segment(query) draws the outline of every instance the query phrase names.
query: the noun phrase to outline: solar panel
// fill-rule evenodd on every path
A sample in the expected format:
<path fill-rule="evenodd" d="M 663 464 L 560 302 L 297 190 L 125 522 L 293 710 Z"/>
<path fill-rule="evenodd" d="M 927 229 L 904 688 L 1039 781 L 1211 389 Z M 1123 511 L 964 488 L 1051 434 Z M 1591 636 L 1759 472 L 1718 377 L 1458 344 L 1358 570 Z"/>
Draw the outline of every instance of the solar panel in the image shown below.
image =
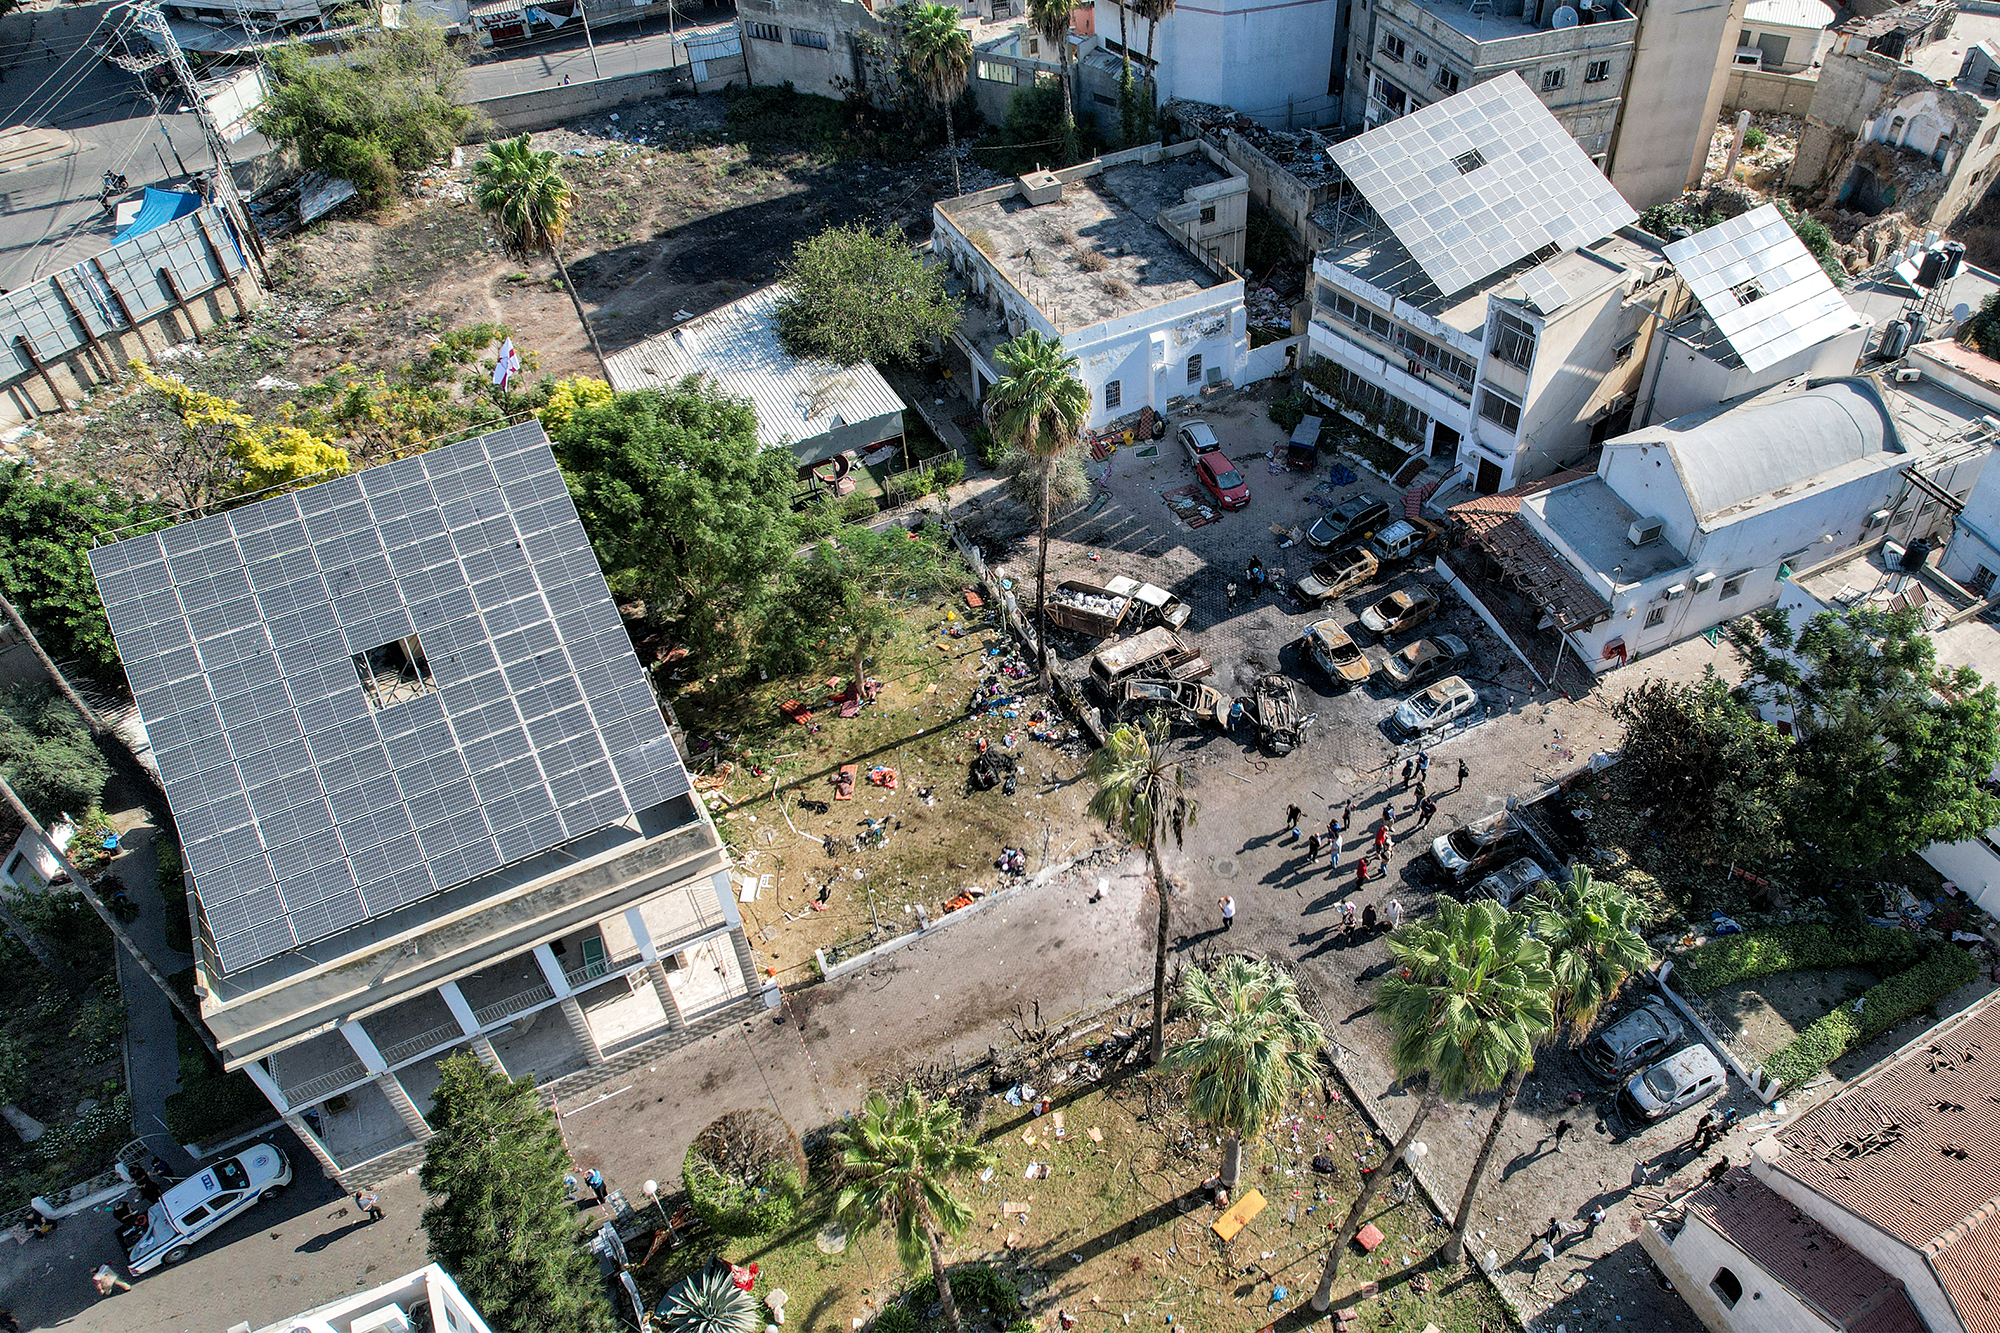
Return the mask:
<path fill-rule="evenodd" d="M 1751 371 L 1759 371 L 1858 323 L 1858 316 L 1774 205 L 1765 205 L 1666 246 L 1664 252 L 1732 348 Z"/>
<path fill-rule="evenodd" d="M 1590 244 L 1637 220 L 1633 210 L 1517 74 L 1511 72 L 1391 121 L 1332 148 L 1330 155 L 1444 296 L 1451 295 L 1552 244 L 1567 250 Z"/>
<path fill-rule="evenodd" d="M 1539 312 L 1546 315 L 1558 310 L 1570 299 L 1569 294 L 1559 280 L 1541 264 L 1519 275 L 1519 282 L 1529 302 Z"/>
<path fill-rule="evenodd" d="M 92 567 L 165 782 L 222 969 L 232 973 L 614 823 L 690 788 L 538 423 L 530 423 L 93 551 Z M 414 630 L 422 667 L 405 655 L 376 660 Z"/>

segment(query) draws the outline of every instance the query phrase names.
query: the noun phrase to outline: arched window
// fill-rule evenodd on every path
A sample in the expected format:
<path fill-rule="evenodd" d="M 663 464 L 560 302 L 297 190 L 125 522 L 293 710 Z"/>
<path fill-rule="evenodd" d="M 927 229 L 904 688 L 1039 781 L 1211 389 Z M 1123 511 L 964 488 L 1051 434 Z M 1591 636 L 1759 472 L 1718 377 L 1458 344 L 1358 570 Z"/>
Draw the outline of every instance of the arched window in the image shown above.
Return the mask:
<path fill-rule="evenodd" d="M 1726 1268 L 1719 1268 L 1711 1281 L 1711 1288 L 1725 1306 L 1733 1308 L 1740 1300 L 1743 1294 L 1742 1284 L 1733 1272 Z"/>
<path fill-rule="evenodd" d="M 1893 145 L 1901 146 L 1907 119 L 1901 115 L 1896 115 L 1891 122 L 1885 140 Z"/>

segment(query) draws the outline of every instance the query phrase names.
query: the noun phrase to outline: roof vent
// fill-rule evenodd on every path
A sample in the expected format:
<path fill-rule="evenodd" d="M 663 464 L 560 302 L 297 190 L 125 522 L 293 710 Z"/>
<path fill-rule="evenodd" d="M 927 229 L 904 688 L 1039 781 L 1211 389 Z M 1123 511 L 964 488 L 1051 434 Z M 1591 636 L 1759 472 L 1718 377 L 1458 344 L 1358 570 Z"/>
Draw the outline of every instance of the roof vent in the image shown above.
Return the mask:
<path fill-rule="evenodd" d="M 1063 191 L 1063 183 L 1053 172 L 1044 169 L 1025 174 L 1017 179 L 1022 196 L 1030 206 L 1039 206 L 1059 201 Z"/>
<path fill-rule="evenodd" d="M 1628 541 L 1635 547 L 1642 546 L 1660 537 L 1663 530 L 1663 520 L 1651 518 L 1635 520 L 1628 529 Z"/>

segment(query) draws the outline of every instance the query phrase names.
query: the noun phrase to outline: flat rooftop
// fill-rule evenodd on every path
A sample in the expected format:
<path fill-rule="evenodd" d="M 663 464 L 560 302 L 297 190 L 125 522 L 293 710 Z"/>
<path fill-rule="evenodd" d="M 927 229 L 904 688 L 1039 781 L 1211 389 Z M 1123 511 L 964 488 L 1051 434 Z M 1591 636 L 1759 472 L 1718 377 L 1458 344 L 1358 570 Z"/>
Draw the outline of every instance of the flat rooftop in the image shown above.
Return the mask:
<path fill-rule="evenodd" d="M 1934 548 L 1923 569 L 1913 572 L 1892 566 L 1880 543 L 1835 564 L 1818 569 L 1794 581 L 1798 587 L 1828 606 L 1839 609 L 1916 610 L 1930 631 L 1940 667 L 1970 666 L 1986 680 L 2000 680 L 2000 628 L 1978 616 L 1954 625 L 1947 622 L 1976 605 L 1979 599 L 1942 577 L 1936 567 L 1944 548 Z"/>
<path fill-rule="evenodd" d="M 1955 89 L 1992 102 L 1997 94 L 1984 90 L 1979 80 L 1961 80 L 1958 76 L 1967 51 L 1974 45 L 1983 42 L 2000 49 L 2000 16 L 1974 13 L 1961 10 L 1953 21 L 1949 36 L 1919 48 L 1907 62 L 1909 67 L 1936 81 L 1947 83 Z"/>
<path fill-rule="evenodd" d="M 936 206 L 980 249 L 984 256 L 1064 334 L 1145 310 L 1218 285 L 1220 280 L 1153 219 L 1162 210 L 1182 203 L 1188 190 L 1232 179 L 1199 151 L 1151 164 L 1127 163 L 1064 185 L 1060 200 L 1033 206 L 1019 192 L 1002 199 L 968 198 L 941 202 Z"/>
<path fill-rule="evenodd" d="M 1553 30 L 1548 24 L 1538 24 L 1528 19 L 1519 5 L 1510 13 L 1473 13 L 1469 5 L 1448 0 L 1403 0 L 1412 8 L 1420 9 L 1470 40 L 1483 43 L 1549 32 Z M 1591 24 L 1577 24 L 1573 30 L 1578 48 L 1599 44 L 1614 44 L 1632 40 L 1632 29 L 1616 27 L 1619 20 L 1631 20 L 1632 14 L 1614 0 L 1597 6 L 1598 18 Z"/>
<path fill-rule="evenodd" d="M 1663 537 L 1637 548 L 1628 541 L 1629 526 L 1640 518 L 1601 477 L 1595 475 L 1522 499 L 1521 508 L 1541 518 L 1591 569 L 1617 585 L 1635 584 L 1686 565 L 1686 556 Z"/>

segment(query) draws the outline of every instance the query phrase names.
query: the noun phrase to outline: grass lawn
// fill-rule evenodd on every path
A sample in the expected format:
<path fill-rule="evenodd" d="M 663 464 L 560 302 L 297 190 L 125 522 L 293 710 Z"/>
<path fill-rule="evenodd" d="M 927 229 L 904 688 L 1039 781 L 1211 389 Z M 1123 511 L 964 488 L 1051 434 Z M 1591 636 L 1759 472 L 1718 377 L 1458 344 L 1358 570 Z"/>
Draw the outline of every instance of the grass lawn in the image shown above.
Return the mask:
<path fill-rule="evenodd" d="M 1240 1197 L 1255 1187 L 1269 1204 L 1227 1243 L 1210 1226 L 1222 1214 L 1199 1188 L 1220 1164 L 1217 1135 L 1187 1122 L 1182 1112 L 1183 1080 L 1130 1068 L 1057 1099 L 1048 1116 L 988 1096 L 981 1138 L 999 1159 L 988 1180 L 967 1179 L 958 1187 L 975 1211 L 973 1226 L 949 1254 L 953 1265 L 988 1261 L 1019 1288 L 1038 1327 L 1056 1328 L 1058 1310 L 1078 1318 L 1086 1332 L 1167 1325 L 1200 1333 L 1304 1326 L 1315 1320 L 1308 1305 L 1330 1236 L 1358 1187 L 1358 1155 L 1385 1151 L 1347 1103 L 1308 1096 L 1248 1154 Z M 819 1248 L 837 1186 L 818 1171 L 800 1221 L 776 1237 L 723 1243 L 724 1257 L 763 1268 L 757 1290 L 787 1292 L 787 1328 L 802 1333 L 844 1333 L 865 1325 L 921 1275 L 899 1268 L 889 1233 L 855 1235 L 837 1256 Z M 1386 1189 L 1371 1219 L 1388 1237 L 1373 1257 L 1356 1254 L 1345 1264 L 1337 1304 L 1354 1304 L 1357 1329 L 1464 1331 L 1512 1327 L 1506 1308 L 1472 1270 L 1435 1268 L 1432 1253 L 1445 1234 L 1419 1200 L 1398 1204 Z M 650 1305 L 677 1277 L 703 1264 L 713 1244 L 707 1240 L 657 1258 L 640 1276 Z M 968 1328 L 997 1329 L 1017 1322 L 1008 1311 L 964 1310 Z M 1310 1164 L 1317 1153 L 1335 1161 L 1333 1175 L 1314 1174 Z M 943 1325 L 918 1309 L 918 1323 L 927 1329 Z M 1046 1178 L 1027 1178 L 1037 1162 L 1049 1168 Z"/>

